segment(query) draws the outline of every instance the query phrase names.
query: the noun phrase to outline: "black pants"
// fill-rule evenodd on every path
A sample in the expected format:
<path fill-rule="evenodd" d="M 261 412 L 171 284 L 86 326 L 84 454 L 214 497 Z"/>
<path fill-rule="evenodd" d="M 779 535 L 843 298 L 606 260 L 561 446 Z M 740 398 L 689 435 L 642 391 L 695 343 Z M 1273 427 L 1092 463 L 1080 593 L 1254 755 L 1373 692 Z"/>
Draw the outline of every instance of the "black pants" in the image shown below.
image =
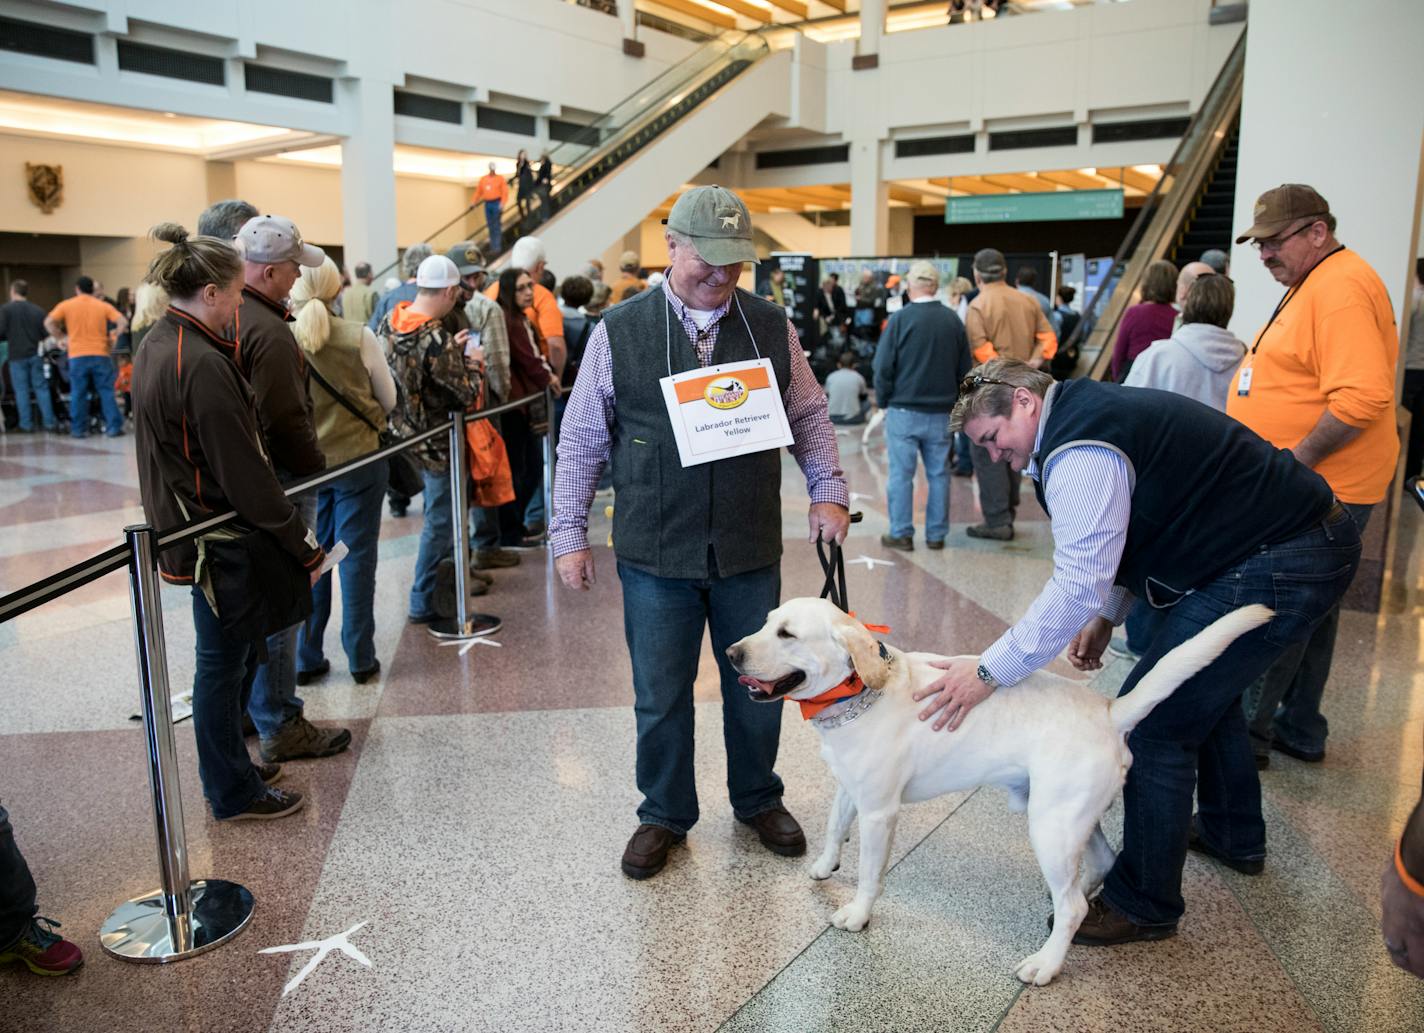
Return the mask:
<path fill-rule="evenodd" d="M 521 545 L 524 537 L 523 515 L 530 500 L 539 488 L 543 474 L 542 449 L 542 436 L 532 431 L 527 410 L 515 410 L 501 415 L 500 430 L 509 459 L 516 500 L 499 507 L 500 545 L 504 547 Z"/>
<path fill-rule="evenodd" d="M 18 848 L 5 808 L 0 805 L 0 951 L 8 949 L 24 934 L 36 913 L 36 887 L 28 867 Z"/>
<path fill-rule="evenodd" d="M 1406 454 L 1405 477 L 1419 476 L 1424 463 L 1424 370 L 1405 369 L 1401 404 L 1411 412 L 1411 423 Z"/>

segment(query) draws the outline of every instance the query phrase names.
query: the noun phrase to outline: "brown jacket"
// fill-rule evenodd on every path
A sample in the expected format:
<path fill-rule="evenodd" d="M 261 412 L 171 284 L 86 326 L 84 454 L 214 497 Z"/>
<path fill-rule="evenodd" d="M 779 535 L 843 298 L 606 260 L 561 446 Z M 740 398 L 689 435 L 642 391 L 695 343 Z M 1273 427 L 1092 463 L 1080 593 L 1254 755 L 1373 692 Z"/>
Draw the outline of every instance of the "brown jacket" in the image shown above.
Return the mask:
<path fill-rule="evenodd" d="M 260 424 L 274 466 L 282 480 L 311 476 L 327 467 L 317 439 L 305 360 L 289 327 L 290 317 L 285 309 L 248 287 L 244 287 L 242 303 L 236 321 L 238 349 L 234 360 L 250 385 L 256 400 Z"/>
<path fill-rule="evenodd" d="M 135 358 L 133 400 L 141 500 L 147 521 L 160 531 L 186 523 L 178 497 L 190 516 L 215 515 L 235 508 L 246 527 L 266 529 L 310 570 L 319 566 L 324 555 L 292 503 L 286 498 L 264 453 L 252 391 L 233 362 L 237 343 L 213 335 L 201 322 L 172 306 L 145 337 L 144 346 Z M 162 552 L 158 560 L 163 577 L 171 582 L 191 583 L 197 556 L 196 544 L 188 542 Z"/>
<path fill-rule="evenodd" d="M 1034 299 L 1003 282 L 985 283 L 968 308 L 965 321 L 971 349 L 976 362 L 981 363 L 996 357 L 1012 358 L 1027 362 L 1039 355 L 1046 360 L 1052 358 L 1057 349 L 1057 338 L 1040 305 Z"/>

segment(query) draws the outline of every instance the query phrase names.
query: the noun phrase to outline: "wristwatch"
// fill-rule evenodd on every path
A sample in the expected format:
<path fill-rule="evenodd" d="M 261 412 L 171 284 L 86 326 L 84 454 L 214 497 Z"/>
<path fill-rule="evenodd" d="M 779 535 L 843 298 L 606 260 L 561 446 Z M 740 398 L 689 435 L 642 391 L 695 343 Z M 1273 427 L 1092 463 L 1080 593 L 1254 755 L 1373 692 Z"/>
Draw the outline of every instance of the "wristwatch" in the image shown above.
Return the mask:
<path fill-rule="evenodd" d="M 979 680 L 987 685 L 991 691 L 996 690 L 1000 687 L 1000 684 L 994 677 L 982 662 L 977 667 L 976 674 Z"/>

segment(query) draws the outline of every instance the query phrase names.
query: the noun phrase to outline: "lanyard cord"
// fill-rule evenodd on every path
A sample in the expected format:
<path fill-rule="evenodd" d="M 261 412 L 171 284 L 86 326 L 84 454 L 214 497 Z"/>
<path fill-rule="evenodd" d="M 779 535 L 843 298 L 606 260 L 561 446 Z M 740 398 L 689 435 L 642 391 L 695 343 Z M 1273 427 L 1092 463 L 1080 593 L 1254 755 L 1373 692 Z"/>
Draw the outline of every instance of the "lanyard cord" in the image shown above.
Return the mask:
<path fill-rule="evenodd" d="M 1264 335 L 1287 305 L 1299 293 L 1305 282 L 1320 264 L 1333 255 L 1345 249 L 1344 245 L 1339 245 L 1330 252 L 1323 256 L 1310 268 L 1300 282 L 1287 291 L 1275 308 L 1269 320 L 1259 333 L 1250 350 L 1250 354 L 1254 357 Z"/>
<path fill-rule="evenodd" d="M 665 317 L 666 355 L 667 368 L 669 378 L 674 375 L 671 366 L 671 345 L 670 316 L 671 302 L 665 299 L 664 313 Z M 753 333 L 740 304 L 739 299 L 734 292 L 733 299 L 740 317 L 746 329 L 758 360 L 762 358 Z M 705 332 L 705 328 L 699 328 L 701 332 Z"/>

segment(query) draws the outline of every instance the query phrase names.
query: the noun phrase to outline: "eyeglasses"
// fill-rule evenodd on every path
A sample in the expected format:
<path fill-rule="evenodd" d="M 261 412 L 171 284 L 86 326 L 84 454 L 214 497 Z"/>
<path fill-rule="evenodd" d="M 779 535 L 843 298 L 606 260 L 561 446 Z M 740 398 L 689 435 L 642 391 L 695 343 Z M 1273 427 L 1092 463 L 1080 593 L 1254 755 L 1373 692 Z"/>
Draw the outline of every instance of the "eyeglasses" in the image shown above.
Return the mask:
<path fill-rule="evenodd" d="M 1265 252 L 1278 253 L 1287 241 L 1315 225 L 1318 219 L 1313 219 L 1290 233 L 1263 241 L 1258 239 L 1252 241 L 1251 246 L 1258 252 Z"/>
<path fill-rule="evenodd" d="M 1014 385 L 1004 381 L 988 378 L 978 374 L 972 374 L 961 380 L 958 391 L 960 395 L 966 394 L 982 386 L 989 385 L 1008 386 L 1013 387 Z"/>

